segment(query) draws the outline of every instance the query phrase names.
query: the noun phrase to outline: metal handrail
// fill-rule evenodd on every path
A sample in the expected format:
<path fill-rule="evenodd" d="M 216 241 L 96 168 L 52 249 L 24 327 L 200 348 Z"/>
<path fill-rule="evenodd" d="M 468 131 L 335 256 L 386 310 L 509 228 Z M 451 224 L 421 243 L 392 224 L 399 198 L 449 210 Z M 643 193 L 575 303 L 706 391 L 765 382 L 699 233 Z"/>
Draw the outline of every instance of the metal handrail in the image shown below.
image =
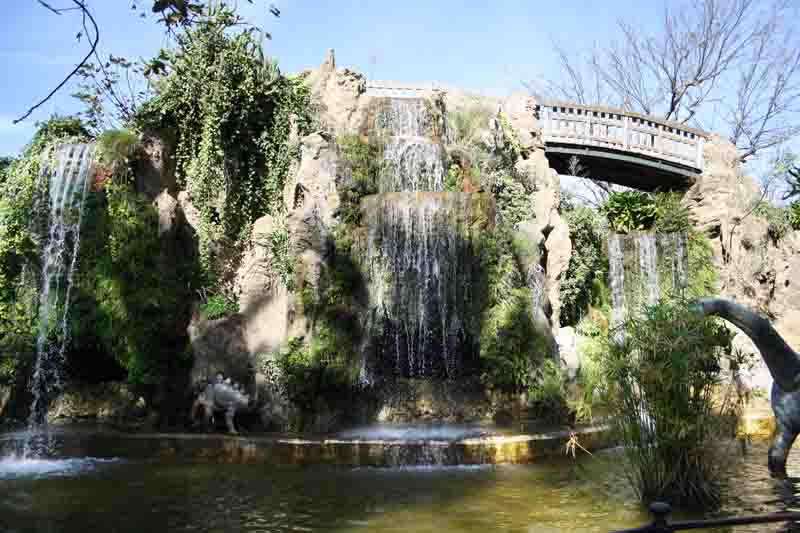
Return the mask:
<path fill-rule="evenodd" d="M 667 517 L 671 511 L 670 505 L 662 502 L 653 502 L 649 508 L 653 516 L 653 523 L 636 528 L 616 531 L 611 533 L 667 533 L 671 532 L 701 529 L 723 526 L 732 526 L 783 522 L 800 521 L 800 512 L 782 512 L 748 516 L 700 520 L 669 522 Z"/>

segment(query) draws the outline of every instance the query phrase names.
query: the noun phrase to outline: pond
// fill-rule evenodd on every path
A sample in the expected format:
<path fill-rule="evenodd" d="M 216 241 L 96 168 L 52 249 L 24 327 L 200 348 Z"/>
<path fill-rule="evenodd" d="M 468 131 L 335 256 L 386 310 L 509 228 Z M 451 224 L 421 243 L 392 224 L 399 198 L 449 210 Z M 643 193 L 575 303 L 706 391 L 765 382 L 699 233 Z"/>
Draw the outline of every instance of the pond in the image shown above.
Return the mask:
<path fill-rule="evenodd" d="M 650 519 L 626 483 L 620 465 L 618 449 L 572 459 L 565 458 L 532 465 L 383 468 L 286 467 L 119 460 L 68 460 L 30 466 L 27 470 L 0 469 L 0 532 L 158 532 L 162 531 L 243 532 L 309 531 L 376 532 L 452 532 L 493 531 L 538 532 L 573 531 L 602 532 L 645 524 Z M 726 483 L 724 508 L 715 515 L 762 513 L 798 509 L 796 484 L 769 478 L 765 463 L 767 444 L 755 444 L 734 463 Z M 739 527 L 731 531 L 781 531 L 782 525 Z M 789 463 L 790 474 L 800 475 L 800 462 Z"/>

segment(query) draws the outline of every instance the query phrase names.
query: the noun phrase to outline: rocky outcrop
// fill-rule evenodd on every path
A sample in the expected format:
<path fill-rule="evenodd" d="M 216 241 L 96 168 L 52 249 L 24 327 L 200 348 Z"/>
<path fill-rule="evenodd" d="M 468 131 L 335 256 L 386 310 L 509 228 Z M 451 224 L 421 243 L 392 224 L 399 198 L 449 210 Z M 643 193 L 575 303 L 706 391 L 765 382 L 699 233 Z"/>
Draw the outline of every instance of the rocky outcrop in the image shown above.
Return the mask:
<path fill-rule="evenodd" d="M 247 347 L 244 318 L 239 314 L 214 320 L 206 320 L 196 312 L 188 328 L 188 331 L 194 354 L 194 363 L 191 374 L 191 380 L 192 384 L 205 383 L 219 373 L 237 382 L 245 384 L 252 384 L 255 368 Z"/>
<path fill-rule="evenodd" d="M 752 179 L 743 175 L 737 150 L 731 143 L 714 135 L 704 146 L 705 169 L 684 197 L 685 204 L 689 209 L 694 224 L 711 238 L 716 269 L 719 275 L 718 288 L 720 296 L 755 309 L 773 318 L 777 330 L 789 340 L 800 328 L 800 315 L 796 312 L 800 291 L 800 232 L 791 232 L 777 239 L 768 221 L 752 209 L 760 197 L 758 187 Z M 743 374 L 744 382 L 751 387 L 769 389 L 772 380 L 764 364 L 757 364 L 754 369 Z M 750 340 L 739 331 L 733 346 L 748 352 L 758 353 Z"/>
<path fill-rule="evenodd" d="M 320 120 L 326 129 L 334 132 L 357 131 L 363 123 L 366 110 L 366 98 L 362 98 L 366 90 L 366 81 L 363 75 L 348 69 L 337 70 L 334 51 L 329 49 L 327 58 L 320 68 L 315 70 L 302 72 L 299 76 L 304 79 L 311 90 L 313 101 L 319 106 Z"/>
<path fill-rule="evenodd" d="M 54 424 L 92 421 L 119 424 L 135 424 L 143 421 L 147 411 L 147 405 L 144 398 L 137 396 L 126 383 L 109 382 L 95 385 L 88 385 L 72 384 L 51 404 L 46 415 L 48 423 Z"/>
<path fill-rule="evenodd" d="M 137 191 L 145 195 L 149 200 L 153 200 L 164 190 L 173 195 L 177 194 L 177 184 L 175 176 L 176 161 L 174 155 L 175 148 L 174 142 L 166 132 L 159 132 L 148 130 L 143 133 L 140 140 L 140 153 L 135 162 L 134 169 Z"/>

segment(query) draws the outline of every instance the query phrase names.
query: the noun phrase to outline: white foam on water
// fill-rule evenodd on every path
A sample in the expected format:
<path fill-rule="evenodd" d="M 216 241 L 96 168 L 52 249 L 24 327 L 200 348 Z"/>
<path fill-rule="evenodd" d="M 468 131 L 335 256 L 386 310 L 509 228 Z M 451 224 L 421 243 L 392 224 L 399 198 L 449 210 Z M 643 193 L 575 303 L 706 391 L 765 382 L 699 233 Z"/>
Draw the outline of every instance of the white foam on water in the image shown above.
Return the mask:
<path fill-rule="evenodd" d="M 0 458 L 0 479 L 33 478 L 60 476 L 67 476 L 79 474 L 94 470 L 101 465 L 122 462 L 120 458 L 95 458 L 91 457 L 62 459 L 44 459 L 22 458 L 15 456 Z"/>
<path fill-rule="evenodd" d="M 387 425 L 368 426 L 349 430 L 338 433 L 337 437 L 344 440 L 407 441 L 453 441 L 490 435 L 494 433 L 488 428 L 480 426 L 442 424 L 442 425 Z"/>

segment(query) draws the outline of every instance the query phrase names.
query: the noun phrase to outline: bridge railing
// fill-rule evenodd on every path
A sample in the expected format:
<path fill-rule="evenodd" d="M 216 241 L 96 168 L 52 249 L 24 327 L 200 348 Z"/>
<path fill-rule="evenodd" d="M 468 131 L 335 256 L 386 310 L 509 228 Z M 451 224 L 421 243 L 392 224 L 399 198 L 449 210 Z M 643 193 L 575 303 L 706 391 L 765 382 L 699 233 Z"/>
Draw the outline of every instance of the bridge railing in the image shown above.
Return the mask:
<path fill-rule="evenodd" d="M 703 147 L 706 136 L 703 132 L 676 123 L 660 120 L 635 113 L 601 107 L 558 102 L 547 102 L 537 105 L 542 128 L 542 135 L 545 143 L 571 144 L 612 149 L 635 153 L 660 159 L 691 167 L 699 170 L 703 170 Z"/>
<path fill-rule="evenodd" d="M 373 97 L 396 98 L 422 98 L 428 93 L 441 89 L 436 83 L 411 85 L 393 81 L 379 80 L 371 80 L 366 82 L 366 95 Z"/>

